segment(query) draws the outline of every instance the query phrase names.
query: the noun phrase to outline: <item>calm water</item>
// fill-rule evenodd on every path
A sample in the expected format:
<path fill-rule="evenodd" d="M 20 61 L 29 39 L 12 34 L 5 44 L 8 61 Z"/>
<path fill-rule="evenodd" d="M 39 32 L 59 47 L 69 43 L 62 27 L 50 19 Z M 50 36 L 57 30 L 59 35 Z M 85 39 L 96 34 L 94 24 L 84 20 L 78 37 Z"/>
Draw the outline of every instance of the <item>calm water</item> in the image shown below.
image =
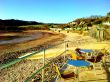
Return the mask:
<path fill-rule="evenodd" d="M 13 36 L 11 37 L 12 36 L 8 37 L 8 39 L 0 40 L 0 44 L 10 44 L 23 42 L 31 40 L 38 39 L 41 37 L 42 37 L 43 34 L 40 32 L 36 33 L 30 35 L 27 35 L 19 37 L 14 36 L 16 37 Z"/>

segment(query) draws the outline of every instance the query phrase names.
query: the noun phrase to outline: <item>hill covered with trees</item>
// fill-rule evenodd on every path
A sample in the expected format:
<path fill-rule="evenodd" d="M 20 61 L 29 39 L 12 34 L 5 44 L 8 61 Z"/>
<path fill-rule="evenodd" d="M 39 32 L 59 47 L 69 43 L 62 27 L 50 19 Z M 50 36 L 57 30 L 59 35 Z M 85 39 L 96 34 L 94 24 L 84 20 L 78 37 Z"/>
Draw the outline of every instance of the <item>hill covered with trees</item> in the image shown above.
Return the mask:
<path fill-rule="evenodd" d="M 10 19 L 4 20 L 0 19 L 0 30 L 6 30 L 4 31 L 15 30 L 22 30 L 24 28 L 19 28 L 19 26 L 28 25 L 37 25 L 42 24 L 44 23 L 40 23 L 35 21 L 28 21 L 20 20 Z"/>
<path fill-rule="evenodd" d="M 68 25 L 74 27 L 72 28 L 78 27 L 82 27 L 80 28 L 85 27 L 92 27 L 90 26 L 101 24 L 105 22 L 110 22 L 110 12 L 108 12 L 106 16 L 100 16 L 96 15 L 88 17 L 83 18 L 79 18 L 74 20 L 73 21 L 68 23 Z"/>
<path fill-rule="evenodd" d="M 4 20 L 0 19 L 0 23 L 1 23 L 6 26 L 18 26 L 27 25 L 31 25 L 42 24 L 44 23 L 40 23 L 35 21 L 26 21 L 22 20 L 10 19 Z"/>

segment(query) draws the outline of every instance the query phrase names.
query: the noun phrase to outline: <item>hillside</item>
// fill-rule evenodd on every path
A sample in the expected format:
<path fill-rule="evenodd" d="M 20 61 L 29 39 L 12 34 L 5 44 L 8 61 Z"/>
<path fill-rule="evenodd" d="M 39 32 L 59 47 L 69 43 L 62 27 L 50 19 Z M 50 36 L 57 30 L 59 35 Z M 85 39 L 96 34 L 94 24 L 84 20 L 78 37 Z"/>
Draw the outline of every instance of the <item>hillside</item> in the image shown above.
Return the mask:
<path fill-rule="evenodd" d="M 0 19 L 0 30 L 4 31 L 15 30 L 21 30 L 23 29 L 18 27 L 24 25 L 35 25 L 44 24 L 39 22 L 33 21 L 26 21 L 22 20 L 10 19 L 4 20 Z"/>
<path fill-rule="evenodd" d="M 27 25 L 31 25 L 42 24 L 44 24 L 39 22 L 33 21 L 26 21 L 22 20 L 10 19 L 4 20 L 0 19 L 0 24 L 7 26 L 18 26 Z"/>
<path fill-rule="evenodd" d="M 110 11 L 109 14 L 108 12 L 106 16 L 100 16 L 96 15 L 84 18 L 80 18 L 76 19 L 71 22 L 68 23 L 68 25 L 74 28 L 81 27 L 79 28 L 86 27 L 90 27 L 94 25 L 102 24 L 108 22 L 110 22 Z"/>

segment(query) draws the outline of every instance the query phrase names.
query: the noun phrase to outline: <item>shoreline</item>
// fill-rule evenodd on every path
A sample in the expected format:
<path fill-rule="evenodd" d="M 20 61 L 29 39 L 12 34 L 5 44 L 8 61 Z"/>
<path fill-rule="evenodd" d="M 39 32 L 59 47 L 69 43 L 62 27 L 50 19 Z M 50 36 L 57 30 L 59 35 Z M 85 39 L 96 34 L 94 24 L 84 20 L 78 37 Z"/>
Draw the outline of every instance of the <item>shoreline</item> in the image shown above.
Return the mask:
<path fill-rule="evenodd" d="M 45 44 L 49 44 L 50 43 L 51 44 L 58 41 L 63 39 L 65 36 L 63 34 L 50 32 L 51 31 L 39 31 L 44 33 L 44 35 L 40 38 L 35 40 L 19 43 L 21 44 L 16 44 L 3 46 L 1 47 L 2 49 L 0 51 L 1 52 L 0 59 L 0 63 L 6 62 L 8 59 L 9 61 L 17 58 L 20 56 L 24 55 L 26 53 L 39 50 L 40 48 L 41 50 L 42 45 Z M 7 50 L 9 49 L 9 50 L 7 53 L 6 50 Z"/>
<path fill-rule="evenodd" d="M 15 34 L 11 34 L 7 36 L 7 34 L 2 35 L 2 36 L 0 35 L 1 37 L 3 37 L 3 40 L 1 38 L 0 45 L 7 45 L 7 44 L 18 44 L 23 42 L 31 41 L 31 40 L 35 40 L 43 37 L 43 33 L 40 32 L 38 32 L 34 34 L 30 34 L 30 37 L 29 34 L 26 34 L 24 35 L 19 33 L 19 34 L 17 34 L 15 35 Z M 7 38 L 10 37 L 10 40 L 5 40 L 4 38 L 7 37 Z M 18 36 L 18 38 L 16 38 Z M 15 37 L 14 39 L 13 37 Z M 11 39 L 12 37 L 13 39 Z M 12 35 L 12 36 L 11 36 Z M 14 36 L 13 35 L 14 35 Z"/>
<path fill-rule="evenodd" d="M 7 81 L 7 80 L 10 80 L 10 81 L 23 81 L 33 73 L 40 68 L 40 67 L 43 66 L 43 62 L 41 58 L 42 57 L 41 54 L 37 56 L 38 58 L 33 59 L 35 56 L 34 55 L 32 59 L 30 58 L 30 59 L 26 59 L 21 61 L 21 62 L 19 62 L 9 67 L 9 68 L 4 69 L 1 71 L 1 77 L 0 78 L 1 81 Z M 91 43 L 92 46 L 91 40 L 94 44 L 96 41 L 90 37 L 84 37 L 84 36 L 75 33 L 73 34 L 73 33 L 68 33 L 66 34 L 66 32 L 63 32 L 65 34 L 68 36 L 64 38 L 65 40 L 70 40 L 74 42 L 69 44 L 69 49 L 73 51 L 69 51 L 68 53 L 66 52 L 67 55 L 66 56 L 73 53 L 74 48 L 79 47 L 81 48 L 82 47 L 82 48 L 89 48 L 90 45 L 87 46 L 85 47 L 84 47 L 84 45 L 90 44 L 89 43 Z M 46 56 L 45 56 L 48 60 L 51 60 L 54 61 L 53 59 L 56 59 L 55 62 L 58 62 L 58 58 L 60 58 L 60 62 L 63 59 L 61 58 L 58 55 L 59 52 L 57 51 L 58 48 L 60 49 L 64 48 L 64 45 L 59 46 L 55 47 L 55 49 L 53 48 L 48 50 L 50 51 L 49 53 L 47 53 L 47 49 L 45 53 L 46 53 Z M 53 70 L 52 70 L 53 68 L 50 68 L 52 66 L 50 65 L 50 67 L 47 68 L 50 69 L 52 72 L 53 73 Z M 37 74 L 35 77 L 37 78 L 37 75 L 41 75 L 41 74 Z M 53 42 L 50 43 L 52 43 L 55 42 L 56 40 L 53 40 Z M 51 38 L 53 37 L 54 38 L 55 36 L 52 36 Z M 57 40 L 59 40 L 57 36 Z M 56 53 L 56 54 L 53 54 L 53 53 Z M 15 77 L 12 76 L 14 75 Z M 76 41 L 78 42 L 76 43 Z M 42 47 L 41 45 L 40 47 Z M 103 47 L 105 47 L 104 45 Z M 52 52 L 51 54 L 50 52 Z M 56 52 L 58 52 L 57 54 Z M 56 56 L 58 56 L 58 58 Z M 9 78 L 7 79 L 7 77 Z M 80 40 L 79 40 L 80 37 Z M 56 52 L 53 52 L 56 51 Z M 63 56 L 63 55 L 60 55 Z M 48 62 L 48 61 L 45 61 Z M 41 72 L 38 72 L 41 73 Z M 82 45 L 82 44 L 84 44 Z M 64 55 L 66 55 L 64 54 Z M 50 56 L 52 56 L 50 57 Z M 62 32 L 61 32 L 62 33 Z M 50 40 L 50 39 L 49 39 Z M 75 39 L 75 40 L 74 40 Z M 84 41 L 84 42 L 83 41 Z M 97 46 L 96 46 L 97 47 Z M 55 49 L 56 49 L 56 50 Z M 50 53 L 50 54 L 49 53 Z M 48 56 L 48 57 L 47 57 Z M 10 79 L 11 78 L 11 79 Z M 33 79 L 34 79 L 34 78 Z"/>

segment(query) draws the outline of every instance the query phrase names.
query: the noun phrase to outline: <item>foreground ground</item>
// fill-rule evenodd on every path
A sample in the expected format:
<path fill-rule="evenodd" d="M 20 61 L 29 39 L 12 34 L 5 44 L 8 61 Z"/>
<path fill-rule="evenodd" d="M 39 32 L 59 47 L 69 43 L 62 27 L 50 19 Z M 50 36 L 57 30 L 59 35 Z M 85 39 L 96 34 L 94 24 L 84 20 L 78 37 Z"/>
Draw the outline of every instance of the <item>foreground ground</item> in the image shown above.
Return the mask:
<path fill-rule="evenodd" d="M 35 55 L 31 57 L 16 64 L 8 68 L 4 69 L 0 71 L 1 76 L 0 77 L 0 82 L 22 82 L 29 76 L 33 73 L 44 64 L 42 64 L 42 59 L 40 58 L 42 58 L 44 53 L 42 52 L 40 53 Z M 40 40 L 32 41 L 32 45 L 33 43 L 32 47 L 36 43 L 36 44 L 40 44 L 53 39 L 54 41 L 52 42 L 56 42 L 56 38 L 54 37 L 57 37 L 58 40 L 58 37 L 59 36 L 59 38 L 64 38 L 66 42 L 67 41 L 69 41 L 68 40 L 72 42 L 68 42 L 68 49 L 67 47 L 66 49 L 71 50 L 71 52 L 70 52 L 71 54 L 73 50 L 74 51 L 75 48 L 80 47 L 78 48 L 94 49 L 101 49 L 106 48 L 106 49 L 110 48 L 110 43 L 109 41 L 97 42 L 98 41 L 93 38 L 88 36 L 84 36 L 77 33 L 71 32 L 67 33 L 66 31 L 61 31 L 60 33 L 64 34 L 66 35 L 65 39 L 63 36 L 56 35 L 59 34 L 59 31 L 57 34 L 57 30 L 55 33 L 56 36 L 41 38 Z M 62 45 L 59 45 L 51 49 L 49 49 L 45 51 L 46 57 L 47 58 L 52 58 L 57 56 L 65 50 L 65 48 L 65 44 L 60 44 Z M 28 46 L 28 43 L 26 43 L 24 48 L 27 48 Z M 25 45 L 23 44 L 22 44 L 23 46 Z M 29 45 L 30 47 L 31 45 L 31 44 Z M 17 46 L 16 47 L 17 49 Z"/>

